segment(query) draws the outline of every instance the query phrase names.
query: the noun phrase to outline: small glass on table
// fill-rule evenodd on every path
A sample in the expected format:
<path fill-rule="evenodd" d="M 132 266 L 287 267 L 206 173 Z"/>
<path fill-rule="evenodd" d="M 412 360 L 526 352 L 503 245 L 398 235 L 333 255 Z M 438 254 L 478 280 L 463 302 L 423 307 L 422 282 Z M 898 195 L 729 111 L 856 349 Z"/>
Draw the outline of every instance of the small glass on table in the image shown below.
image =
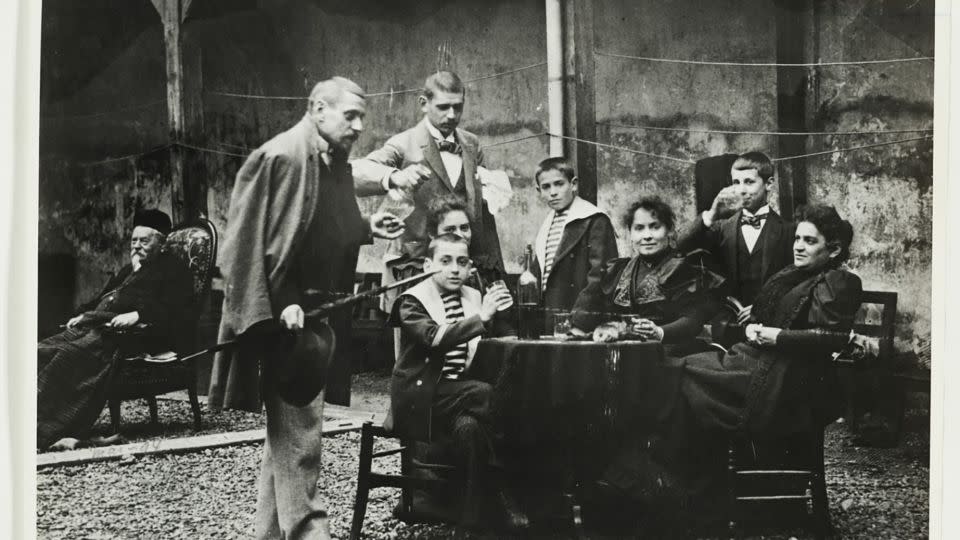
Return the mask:
<path fill-rule="evenodd" d="M 571 338 L 571 312 L 561 311 L 553 314 L 553 338 L 559 340 L 566 340 Z"/>

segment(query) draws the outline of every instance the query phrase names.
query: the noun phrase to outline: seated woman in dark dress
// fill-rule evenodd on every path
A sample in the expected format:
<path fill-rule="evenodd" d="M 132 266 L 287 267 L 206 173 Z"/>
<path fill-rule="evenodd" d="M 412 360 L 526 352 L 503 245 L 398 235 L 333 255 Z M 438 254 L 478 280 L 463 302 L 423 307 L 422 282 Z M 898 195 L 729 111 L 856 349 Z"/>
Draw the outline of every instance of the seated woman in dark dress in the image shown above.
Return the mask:
<path fill-rule="evenodd" d="M 838 392 L 829 357 L 849 342 L 853 319 L 859 307 L 862 289 L 860 278 L 840 266 L 848 256 L 854 230 L 832 207 L 817 205 L 798 209 L 794 248 L 794 263 L 769 278 L 757 296 L 746 331 L 747 341 L 733 345 L 727 353 L 707 352 L 684 357 L 682 378 L 673 398 L 664 400 L 658 416 L 665 419 L 656 434 L 643 445 L 647 467 L 634 467 L 635 476 L 620 486 L 640 487 L 636 491 L 657 496 L 658 487 L 671 484 L 690 490 L 694 484 L 703 485 L 707 477 L 723 471 L 712 468 L 721 462 L 727 433 L 738 432 L 753 435 L 779 436 L 821 428 L 839 416 Z"/>
<path fill-rule="evenodd" d="M 635 257 L 613 259 L 593 271 L 600 273 L 600 279 L 591 279 L 589 284 L 579 295 L 571 314 L 572 333 L 585 336 L 592 330 L 594 340 L 602 342 L 628 338 L 661 341 L 667 345 L 667 354 L 676 354 L 692 345 L 706 322 L 716 313 L 720 305 L 714 292 L 723 281 L 720 276 L 709 271 L 701 264 L 697 255 L 683 256 L 672 247 L 676 222 L 671 207 L 656 197 L 645 197 L 629 207 L 623 219 L 636 253 Z"/>

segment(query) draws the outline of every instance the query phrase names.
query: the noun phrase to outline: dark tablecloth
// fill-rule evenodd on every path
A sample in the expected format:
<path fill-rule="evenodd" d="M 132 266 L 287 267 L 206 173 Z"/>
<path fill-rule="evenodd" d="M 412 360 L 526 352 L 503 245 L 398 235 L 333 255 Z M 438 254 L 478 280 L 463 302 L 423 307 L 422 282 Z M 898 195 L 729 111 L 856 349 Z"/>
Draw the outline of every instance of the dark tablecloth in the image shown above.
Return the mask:
<path fill-rule="evenodd" d="M 679 369 L 664 362 L 663 347 L 659 342 L 626 341 L 611 343 L 596 343 L 587 341 L 522 340 L 498 338 L 481 341 L 473 362 L 476 376 L 494 384 L 494 410 L 503 427 L 506 443 L 517 444 L 552 442 L 560 443 L 586 436 L 608 435 L 629 428 L 649 414 L 656 412 L 656 401 L 679 380 Z"/>

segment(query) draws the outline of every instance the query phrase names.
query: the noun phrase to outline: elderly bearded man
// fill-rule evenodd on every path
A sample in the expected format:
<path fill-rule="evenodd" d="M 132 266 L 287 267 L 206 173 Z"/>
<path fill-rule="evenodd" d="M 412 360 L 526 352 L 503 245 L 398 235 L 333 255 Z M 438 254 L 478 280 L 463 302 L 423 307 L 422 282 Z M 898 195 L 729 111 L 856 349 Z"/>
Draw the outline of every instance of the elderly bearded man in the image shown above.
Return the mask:
<path fill-rule="evenodd" d="M 266 411 L 266 435 L 256 514 L 256 538 L 329 538 L 328 518 L 316 488 L 321 466 L 321 426 L 323 419 L 324 386 L 333 391 L 335 375 L 346 374 L 345 389 L 349 393 L 349 358 L 342 355 L 333 359 L 334 368 L 327 369 L 317 352 L 330 332 L 322 323 L 304 318 L 308 290 L 322 292 L 312 303 L 351 293 L 360 245 L 372 242 L 372 236 L 391 239 L 403 234 L 403 224 L 394 216 L 379 212 L 364 220 L 357 205 L 348 155 L 363 128 L 365 101 L 363 90 L 349 79 L 337 77 L 318 83 L 310 94 L 307 113 L 300 122 L 251 153 L 238 173 L 231 198 L 222 262 L 226 283 L 220 339 L 241 335 L 238 364 L 260 365 L 262 396 Z M 330 322 L 341 341 L 350 324 L 349 311 L 331 314 Z"/>
<path fill-rule="evenodd" d="M 150 352 L 178 349 L 177 340 L 189 335 L 182 326 L 192 291 L 192 279 L 185 265 L 174 256 L 162 253 L 161 249 L 171 226 L 170 217 L 158 210 L 152 209 L 136 213 L 131 237 L 130 262 L 111 278 L 98 296 L 78 309 L 79 314 L 69 320 L 64 331 L 38 343 L 38 406 L 37 447 L 44 448 L 66 436 L 83 437 L 96 420 L 106 400 L 107 387 L 113 368 L 113 356 L 121 344 L 109 330 L 143 324 L 148 326 L 145 336 L 138 336 L 138 349 Z"/>

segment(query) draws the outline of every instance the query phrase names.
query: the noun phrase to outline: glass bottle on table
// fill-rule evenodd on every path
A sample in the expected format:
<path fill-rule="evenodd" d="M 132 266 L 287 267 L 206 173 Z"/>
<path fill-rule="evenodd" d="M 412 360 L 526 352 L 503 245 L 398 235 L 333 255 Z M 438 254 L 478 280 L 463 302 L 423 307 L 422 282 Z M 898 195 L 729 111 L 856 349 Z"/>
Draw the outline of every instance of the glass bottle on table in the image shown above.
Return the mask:
<path fill-rule="evenodd" d="M 532 273 L 533 255 L 533 247 L 527 244 L 522 272 L 519 277 L 517 286 L 518 318 L 518 337 L 522 339 L 538 339 L 541 331 L 541 319 L 539 315 L 540 297 L 541 291 L 539 279 Z"/>

